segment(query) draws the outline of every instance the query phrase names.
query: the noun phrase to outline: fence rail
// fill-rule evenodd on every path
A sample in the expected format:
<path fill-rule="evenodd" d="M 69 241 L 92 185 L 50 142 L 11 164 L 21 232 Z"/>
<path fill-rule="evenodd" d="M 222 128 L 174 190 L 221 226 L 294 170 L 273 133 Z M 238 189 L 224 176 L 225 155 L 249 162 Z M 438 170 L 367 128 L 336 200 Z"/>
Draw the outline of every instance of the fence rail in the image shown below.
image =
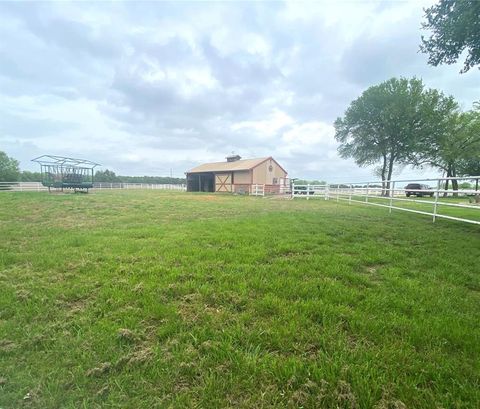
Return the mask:
<path fill-rule="evenodd" d="M 148 189 L 171 190 L 175 190 L 186 191 L 186 184 L 158 184 L 136 183 L 121 183 L 113 182 L 115 183 L 101 182 L 94 182 L 94 189 Z"/>
<path fill-rule="evenodd" d="M 263 184 L 252 184 L 250 188 L 250 195 L 255 196 L 265 196 L 265 185 Z"/>
<path fill-rule="evenodd" d="M 15 191 L 13 192 L 34 191 L 48 191 L 48 188 L 44 186 L 38 182 L 0 182 L 0 192 Z"/>
<path fill-rule="evenodd" d="M 315 185 L 300 185 L 292 184 L 292 198 L 318 199 L 342 201 L 364 204 L 388 208 L 390 213 L 394 210 L 403 211 L 431 216 L 434 223 L 437 218 L 441 218 L 480 225 L 480 191 L 478 186 L 479 176 L 470 176 L 472 177 L 404 180 L 379 181 L 359 183 L 350 183 Z M 448 189 L 448 183 L 455 180 L 457 182 L 464 181 L 473 181 L 473 187 L 470 183 L 468 188 Z M 434 187 L 417 182 L 434 183 Z M 431 198 L 425 200 L 425 196 Z M 411 196 L 416 198 L 410 200 Z"/>
<path fill-rule="evenodd" d="M 131 183 L 125 183 L 95 182 L 92 189 L 146 189 L 169 190 L 186 191 L 186 185 L 164 184 Z M 15 192 L 40 191 L 48 191 L 48 187 L 43 186 L 41 182 L 0 182 L 0 192 L 12 191 Z"/>

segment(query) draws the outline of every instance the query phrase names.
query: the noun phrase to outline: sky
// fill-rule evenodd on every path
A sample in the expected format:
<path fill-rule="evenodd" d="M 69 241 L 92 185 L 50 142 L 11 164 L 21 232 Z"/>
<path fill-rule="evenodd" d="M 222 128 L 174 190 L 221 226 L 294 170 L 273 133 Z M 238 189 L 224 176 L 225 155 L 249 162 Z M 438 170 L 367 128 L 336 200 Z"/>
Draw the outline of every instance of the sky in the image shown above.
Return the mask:
<path fill-rule="evenodd" d="M 420 77 L 428 87 L 434 87 L 454 96 L 463 109 L 470 109 L 480 94 L 480 74 L 476 68 L 459 75 L 462 64 L 432 67 L 427 64 L 427 56 L 418 52 L 422 31 L 423 9 L 435 2 L 416 0 L 410 1 L 246 2 L 182 2 L 168 3 L 152 2 L 0 3 L 0 149 L 19 160 L 22 170 L 37 170 L 37 166 L 29 160 L 44 153 L 90 159 L 122 175 L 172 175 L 182 177 L 185 171 L 201 163 L 220 161 L 233 152 L 245 158 L 273 156 L 293 177 L 343 182 L 375 179 L 372 168 L 360 168 L 351 160 L 341 159 L 337 153 L 333 123 L 366 88 L 395 76 Z M 397 169 L 396 177 L 435 176 L 435 170 Z"/>

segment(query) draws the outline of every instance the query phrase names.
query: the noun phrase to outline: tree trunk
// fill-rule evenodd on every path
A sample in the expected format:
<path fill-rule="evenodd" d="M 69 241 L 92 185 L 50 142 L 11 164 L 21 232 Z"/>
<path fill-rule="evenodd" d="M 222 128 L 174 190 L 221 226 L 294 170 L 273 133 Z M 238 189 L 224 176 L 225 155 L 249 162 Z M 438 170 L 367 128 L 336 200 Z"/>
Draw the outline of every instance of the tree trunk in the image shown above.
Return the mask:
<path fill-rule="evenodd" d="M 387 182 L 384 196 L 389 196 L 390 194 L 391 179 L 393 171 L 394 160 L 394 156 L 392 154 L 389 159 L 388 167 Z"/>
<path fill-rule="evenodd" d="M 383 161 L 381 173 L 382 183 L 382 193 L 381 191 L 382 196 L 384 196 L 386 191 L 386 183 L 385 185 L 386 176 L 387 158 L 385 154 L 383 154 Z"/>
<path fill-rule="evenodd" d="M 453 195 L 454 197 L 458 197 L 458 180 L 456 179 L 452 179 L 452 188 L 454 191 Z M 456 177 L 456 170 L 454 166 L 452 166 L 451 176 L 454 177 Z"/>
<path fill-rule="evenodd" d="M 475 203 L 480 203 L 480 195 L 478 191 L 479 187 L 479 181 L 478 177 L 475 181 Z"/>
<path fill-rule="evenodd" d="M 449 180 L 447 179 L 445 183 L 445 192 L 443 193 L 443 197 L 447 197 L 448 196 L 448 192 L 447 192 L 449 184 Z M 447 169 L 446 176 L 447 178 L 451 176 L 451 170 L 449 165 Z"/>

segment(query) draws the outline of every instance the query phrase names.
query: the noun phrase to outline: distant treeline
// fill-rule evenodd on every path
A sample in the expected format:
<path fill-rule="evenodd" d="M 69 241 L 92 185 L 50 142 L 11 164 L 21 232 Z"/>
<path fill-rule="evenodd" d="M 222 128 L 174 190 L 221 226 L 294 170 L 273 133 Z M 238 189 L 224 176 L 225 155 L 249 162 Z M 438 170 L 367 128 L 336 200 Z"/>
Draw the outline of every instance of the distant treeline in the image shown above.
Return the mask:
<path fill-rule="evenodd" d="M 137 183 L 160 184 L 185 184 L 186 182 L 185 178 L 180 178 L 157 176 L 118 176 L 112 171 L 106 170 L 104 171 L 96 171 L 94 179 L 95 182 L 105 182 L 128 183 Z M 40 172 L 20 171 L 14 175 L 10 175 L 7 179 L 10 181 L 33 182 L 42 182 L 42 177 Z"/>
<path fill-rule="evenodd" d="M 98 170 L 95 174 L 94 181 L 96 182 L 125 183 L 137 183 L 160 184 L 186 184 L 186 178 L 178 178 L 162 176 L 125 176 L 117 175 L 112 171 L 108 170 L 102 171 Z"/>
<path fill-rule="evenodd" d="M 307 184 L 314 185 L 324 185 L 328 182 L 316 180 L 313 180 L 295 179 L 294 182 L 297 185 L 309 185 Z"/>
<path fill-rule="evenodd" d="M 42 181 L 41 174 L 40 172 L 22 171 L 19 174 L 19 178 L 16 179 L 23 182 L 40 182 Z"/>

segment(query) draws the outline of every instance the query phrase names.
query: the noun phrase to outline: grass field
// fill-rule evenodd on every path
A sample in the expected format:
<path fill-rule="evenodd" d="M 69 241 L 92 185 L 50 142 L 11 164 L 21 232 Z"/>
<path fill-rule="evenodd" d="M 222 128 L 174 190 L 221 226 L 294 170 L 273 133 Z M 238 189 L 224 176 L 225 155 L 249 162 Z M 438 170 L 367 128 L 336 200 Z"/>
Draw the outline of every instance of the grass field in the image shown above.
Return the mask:
<path fill-rule="evenodd" d="M 437 204 L 437 212 L 438 218 L 442 218 L 442 216 L 447 216 L 467 219 L 478 222 L 480 223 L 480 204 L 477 204 L 469 200 L 469 197 L 448 197 L 446 198 L 440 197 Z M 404 197 L 397 197 L 392 201 L 392 205 L 400 208 L 420 211 L 430 213 L 434 213 L 434 198 L 426 197 L 419 198 L 413 197 L 408 198 Z M 369 197 L 368 202 L 380 204 L 388 207 L 390 203 L 390 198 L 384 198 L 376 196 L 378 197 Z M 365 196 L 352 196 L 352 199 L 357 200 L 361 202 L 365 202 Z M 349 196 L 345 196 L 341 199 L 348 202 Z M 463 207 L 451 206 L 453 205 L 471 206 L 469 207 Z M 336 196 L 333 196 L 332 200 L 336 200 Z"/>
<path fill-rule="evenodd" d="M 427 216 L 396 212 L 389 215 L 387 209 L 319 200 L 284 200 L 146 191 L 99 192 L 87 195 L 32 193 L 0 193 L 0 408 L 216 408 L 231 407 L 254 408 L 479 408 L 480 400 L 480 227 L 441 219 L 433 225 Z"/>

